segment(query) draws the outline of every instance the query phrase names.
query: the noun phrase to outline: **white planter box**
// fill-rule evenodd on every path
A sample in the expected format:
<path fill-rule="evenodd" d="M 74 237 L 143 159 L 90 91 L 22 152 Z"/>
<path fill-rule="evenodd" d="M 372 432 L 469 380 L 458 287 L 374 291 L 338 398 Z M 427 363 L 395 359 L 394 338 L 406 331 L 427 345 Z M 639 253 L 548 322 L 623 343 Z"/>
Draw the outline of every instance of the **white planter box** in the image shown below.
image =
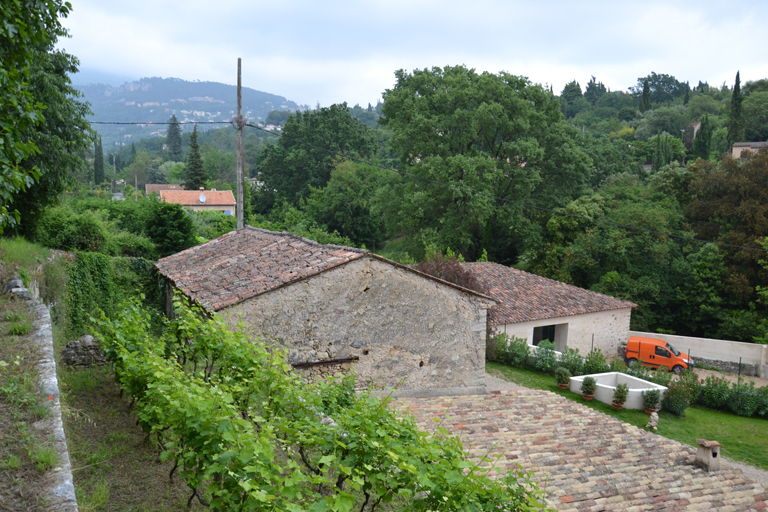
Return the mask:
<path fill-rule="evenodd" d="M 617 385 L 622 384 L 627 384 L 629 391 L 627 400 L 623 407 L 627 409 L 633 409 L 644 410 L 644 405 L 641 393 L 648 390 L 657 389 L 661 390 L 661 402 L 668 387 L 663 386 L 618 372 L 604 373 L 571 377 L 569 387 L 570 391 L 582 395 L 581 386 L 585 377 L 590 376 L 596 380 L 597 384 L 595 395 L 595 399 L 607 404 L 611 404 Z"/>

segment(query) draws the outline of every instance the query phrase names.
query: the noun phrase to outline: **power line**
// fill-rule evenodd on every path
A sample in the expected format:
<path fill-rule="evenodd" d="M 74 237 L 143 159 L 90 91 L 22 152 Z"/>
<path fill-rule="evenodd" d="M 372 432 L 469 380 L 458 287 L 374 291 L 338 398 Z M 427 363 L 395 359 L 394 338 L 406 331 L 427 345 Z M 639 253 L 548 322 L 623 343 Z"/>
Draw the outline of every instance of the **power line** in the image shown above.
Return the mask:
<path fill-rule="evenodd" d="M 763 252 L 768 252 L 764 249 L 712 241 L 701 239 L 611 222 L 606 220 L 589 218 L 585 216 L 574 214 L 532 204 L 500 197 L 420 176 L 400 170 L 370 163 L 344 153 L 323 148 L 301 140 L 292 138 L 279 132 L 275 132 L 254 124 L 246 123 L 244 125 L 275 136 L 283 137 L 294 142 L 335 156 L 338 155 L 351 161 L 395 173 L 425 182 L 454 189 L 472 195 L 476 195 L 499 201 L 554 214 L 634 231 L 652 234 L 696 242 L 714 244 L 719 246 Z M 152 124 L 165 125 L 174 123 L 166 122 L 149 123 L 129 122 L 90 122 L 92 124 L 143 125 Z M 218 121 L 216 122 L 180 122 L 176 124 L 234 124 L 230 121 Z"/>

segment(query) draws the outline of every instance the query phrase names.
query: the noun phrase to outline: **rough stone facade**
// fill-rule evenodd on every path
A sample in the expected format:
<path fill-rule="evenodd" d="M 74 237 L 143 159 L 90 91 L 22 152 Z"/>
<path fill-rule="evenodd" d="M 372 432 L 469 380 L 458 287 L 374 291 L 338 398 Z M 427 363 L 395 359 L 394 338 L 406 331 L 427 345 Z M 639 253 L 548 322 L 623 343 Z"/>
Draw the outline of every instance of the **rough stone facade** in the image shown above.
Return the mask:
<path fill-rule="evenodd" d="M 299 281 L 278 288 L 218 311 L 233 326 L 242 321 L 249 334 L 273 339 L 288 349 L 289 361 L 294 365 L 321 361 L 357 359 L 354 365 L 359 385 L 369 385 L 379 389 L 396 388 L 396 396 L 423 396 L 472 394 L 484 392 L 486 313 L 494 301 L 464 291 L 371 256 L 365 256 Z"/>

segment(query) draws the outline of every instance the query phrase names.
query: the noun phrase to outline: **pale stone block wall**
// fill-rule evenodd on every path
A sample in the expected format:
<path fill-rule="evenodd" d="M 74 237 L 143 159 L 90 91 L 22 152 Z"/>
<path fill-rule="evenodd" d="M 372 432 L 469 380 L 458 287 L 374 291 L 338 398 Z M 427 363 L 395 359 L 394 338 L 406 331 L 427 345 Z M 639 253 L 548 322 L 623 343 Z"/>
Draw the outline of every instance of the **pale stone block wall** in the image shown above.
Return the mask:
<path fill-rule="evenodd" d="M 533 343 L 533 331 L 535 327 L 551 325 L 556 325 L 555 333 L 556 350 L 562 352 L 566 346 L 572 348 L 578 349 L 582 355 L 588 354 L 592 346 L 592 337 L 594 333 L 594 347 L 599 348 L 606 357 L 616 355 L 619 344 L 626 342 L 629 336 L 629 331 L 631 308 L 625 308 L 616 310 L 540 320 L 515 324 L 499 325 L 493 327 L 496 332 L 504 332 L 508 335 L 528 340 L 529 345 Z"/>
<path fill-rule="evenodd" d="M 287 347 L 290 362 L 296 364 L 334 359 L 359 358 L 354 366 L 359 381 L 379 389 L 398 387 L 397 396 L 420 396 L 483 393 L 484 387 L 486 312 L 493 302 L 448 286 L 372 257 L 364 257 L 299 282 L 285 286 L 221 310 L 232 326 L 241 321 L 250 335 L 268 337 Z"/>

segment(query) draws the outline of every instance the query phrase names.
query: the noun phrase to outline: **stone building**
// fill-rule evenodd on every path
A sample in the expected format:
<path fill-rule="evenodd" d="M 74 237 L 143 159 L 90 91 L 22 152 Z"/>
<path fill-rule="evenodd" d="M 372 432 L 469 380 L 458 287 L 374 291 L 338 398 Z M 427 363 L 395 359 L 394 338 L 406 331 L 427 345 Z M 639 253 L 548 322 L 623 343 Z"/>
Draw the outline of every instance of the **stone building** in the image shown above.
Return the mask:
<path fill-rule="evenodd" d="M 485 292 L 497 302 L 489 312 L 489 326 L 496 332 L 528 340 L 529 344 L 536 345 L 543 340 L 549 339 L 555 343 L 557 351 L 563 351 L 565 347 L 577 348 L 583 354 L 589 351 L 593 345 L 605 354 L 616 354 L 618 345 L 628 340 L 631 311 L 635 304 L 495 263 L 485 262 L 462 263 L 463 268 L 469 270 L 479 282 Z"/>
<path fill-rule="evenodd" d="M 365 250 L 316 243 L 292 234 L 272 232 L 247 226 L 201 245 L 157 261 L 158 270 L 186 295 L 209 311 L 224 315 L 233 327 L 240 321 L 251 335 L 273 340 L 287 348 L 290 363 L 306 372 L 331 371 L 350 365 L 361 383 L 380 389 L 397 388 L 394 396 L 428 396 L 484 393 L 486 310 L 495 303 L 491 298 L 416 271 Z"/>

